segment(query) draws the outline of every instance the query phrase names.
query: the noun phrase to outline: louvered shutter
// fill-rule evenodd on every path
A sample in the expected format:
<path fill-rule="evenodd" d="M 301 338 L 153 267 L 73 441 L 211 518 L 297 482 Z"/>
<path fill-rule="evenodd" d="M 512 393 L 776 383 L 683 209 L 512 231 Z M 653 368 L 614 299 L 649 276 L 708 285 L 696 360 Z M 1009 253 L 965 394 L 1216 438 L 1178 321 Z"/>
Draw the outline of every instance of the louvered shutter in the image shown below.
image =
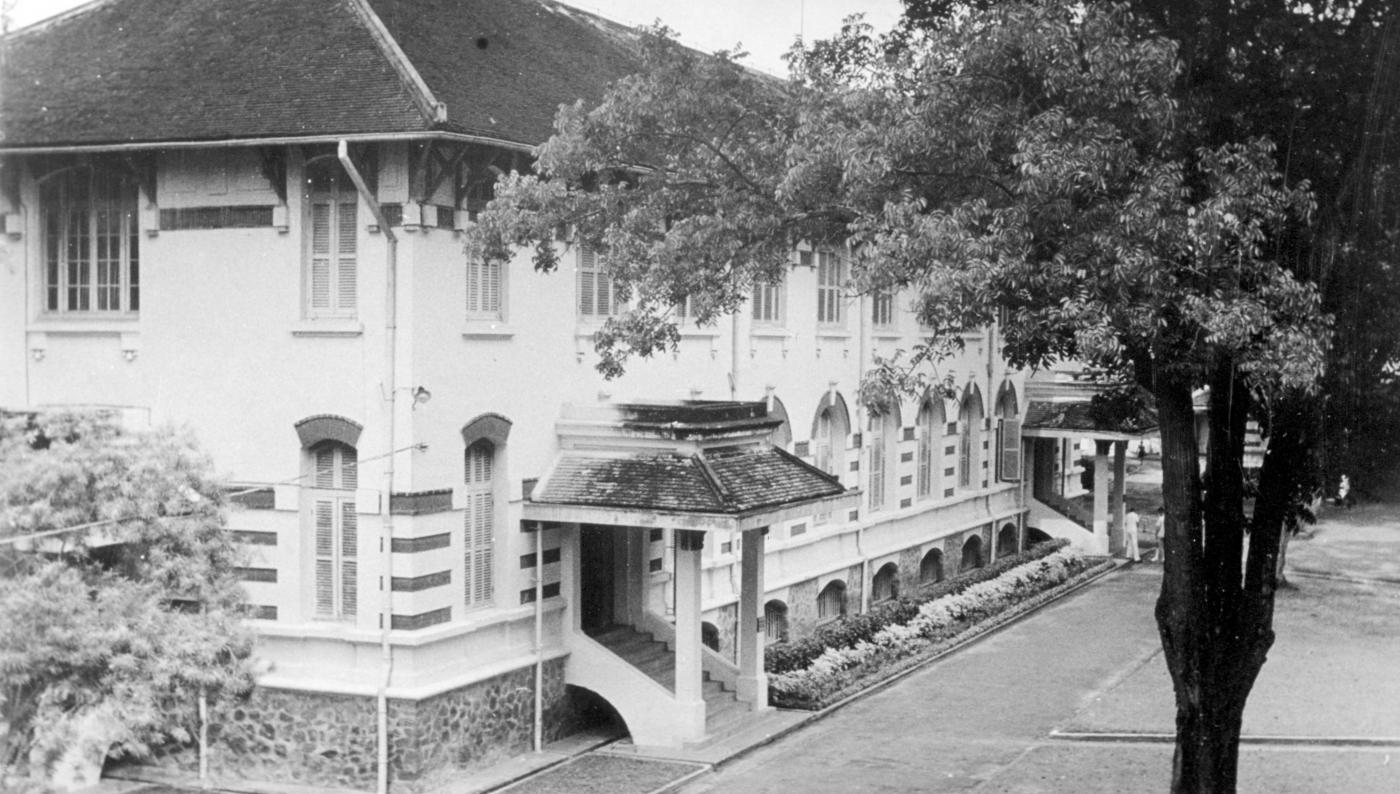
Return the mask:
<path fill-rule="evenodd" d="M 355 449 L 343 446 L 338 448 L 341 453 L 340 482 L 338 487 L 348 490 L 357 489 L 357 453 Z"/>
<path fill-rule="evenodd" d="M 598 312 L 595 298 L 597 290 L 596 279 L 596 258 L 593 252 L 586 248 L 581 248 L 579 255 L 580 259 L 579 270 L 579 312 L 581 316 L 586 317 L 595 316 Z"/>
<path fill-rule="evenodd" d="M 1001 447 L 1001 481 L 1019 481 L 1021 477 L 1021 424 L 1019 419 L 1006 418 L 1002 420 Z"/>
<path fill-rule="evenodd" d="M 338 204 L 337 227 L 337 299 L 335 308 L 352 314 L 357 306 L 357 239 L 356 232 L 357 204 L 353 202 L 343 202 Z"/>
<path fill-rule="evenodd" d="M 312 222 L 311 307 L 316 310 L 331 310 L 332 273 L 331 260 L 331 204 L 327 202 L 317 202 L 312 205 Z"/>
<path fill-rule="evenodd" d="M 871 509 L 882 507 L 885 501 L 885 441 L 882 427 L 875 431 L 871 446 L 869 463 L 870 467 L 870 491 L 869 502 Z"/>
<path fill-rule="evenodd" d="M 501 305 L 501 279 L 502 263 L 498 262 L 483 263 L 482 305 L 481 310 L 493 316 L 499 316 Z"/>
<path fill-rule="evenodd" d="M 464 561 L 465 601 L 468 606 L 488 604 L 493 596 L 494 525 L 493 466 L 494 447 L 484 441 L 469 448 L 466 458 L 466 476 L 468 491 L 468 501 L 464 524 Z"/>
<path fill-rule="evenodd" d="M 973 480 L 971 468 L 972 454 L 972 434 L 969 417 L 965 416 L 962 420 L 963 424 L 959 445 L 959 487 L 969 487 Z"/>
<path fill-rule="evenodd" d="M 341 606 L 341 614 L 346 617 L 357 615 L 357 549 L 358 539 L 356 505 L 353 500 L 341 500 L 340 505 L 341 511 L 341 580 L 340 584 Z"/>
<path fill-rule="evenodd" d="M 466 294 L 466 311 L 469 316 L 477 313 L 483 310 L 482 291 L 482 275 L 483 263 L 470 258 L 467 263 Z"/>
<path fill-rule="evenodd" d="M 336 467 L 334 446 L 324 445 L 315 451 L 315 483 L 317 488 L 335 488 L 335 473 Z"/>
<path fill-rule="evenodd" d="M 332 500 L 318 500 L 314 502 L 315 541 L 315 611 L 318 616 L 331 617 L 335 616 L 335 530 L 334 525 L 335 505 Z"/>
<path fill-rule="evenodd" d="M 596 274 L 596 287 L 597 315 L 601 317 L 610 317 L 614 309 L 611 279 L 608 274 L 599 270 Z"/>

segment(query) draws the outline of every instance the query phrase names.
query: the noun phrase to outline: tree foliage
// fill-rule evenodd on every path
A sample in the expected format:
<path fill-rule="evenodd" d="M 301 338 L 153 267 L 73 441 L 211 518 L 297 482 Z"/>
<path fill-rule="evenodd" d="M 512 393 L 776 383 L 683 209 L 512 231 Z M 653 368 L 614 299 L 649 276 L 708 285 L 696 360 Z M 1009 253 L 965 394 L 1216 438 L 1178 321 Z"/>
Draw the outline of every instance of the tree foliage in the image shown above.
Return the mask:
<path fill-rule="evenodd" d="M 94 524 L 87 530 L 31 539 L 4 548 L 0 561 L 6 569 L 0 584 L 0 712 L 6 729 L 0 737 L 0 762 L 7 777 L 25 769 L 38 778 L 67 750 L 84 743 L 88 752 L 142 755 L 163 740 L 188 741 L 188 717 L 200 697 L 216 698 L 250 688 L 251 633 L 240 622 L 246 603 L 236 576 L 237 551 L 223 527 L 223 495 L 207 461 L 188 438 L 173 432 L 127 432 L 109 417 L 89 414 L 15 414 L 0 419 L 0 535 L 7 538 Z"/>
<path fill-rule="evenodd" d="M 471 238 L 475 253 L 503 258 L 515 244 L 534 245 L 537 268 L 553 269 L 560 231 L 597 250 L 636 299 L 634 311 L 597 336 L 604 372 L 616 375 L 628 355 L 655 353 L 676 339 L 663 307 L 690 296 L 703 322 L 738 307 L 756 282 L 779 279 L 794 244 L 840 245 L 849 259 L 851 292 L 897 289 L 910 295 L 932 340 L 903 362 L 877 361 L 860 393 L 877 413 L 891 390 L 911 385 L 906 374 L 948 352 L 956 335 L 1001 318 L 1002 353 L 1014 365 L 1037 368 L 1072 358 L 1150 392 L 1162 421 L 1167 555 L 1158 619 L 1178 698 L 1177 791 L 1233 790 L 1239 730 L 1245 700 L 1271 643 L 1274 576 L 1279 534 L 1297 494 L 1295 463 L 1311 442 L 1306 432 L 1282 422 L 1261 475 L 1259 505 L 1246 534 L 1241 463 L 1246 415 L 1257 402 L 1293 411 L 1321 374 L 1330 325 L 1314 285 L 1300 279 L 1276 257 L 1280 237 L 1307 224 L 1315 207 L 1306 183 L 1282 178 L 1273 142 L 1261 136 L 1224 140 L 1199 130 L 1204 118 L 1178 99 L 1182 70 L 1178 46 L 1119 5 L 1005 2 L 959 13 L 930 2 L 931 22 L 880 35 L 854 20 L 833 40 L 794 55 L 794 80 L 783 86 L 749 73 L 727 59 L 698 57 L 659 34 L 649 39 L 647 71 L 614 87 L 597 107 L 562 111 L 556 136 L 540 150 L 539 173 L 502 182 Z M 1200 478 L 1192 392 L 1208 385 L 1212 396 L 1208 478 Z"/>

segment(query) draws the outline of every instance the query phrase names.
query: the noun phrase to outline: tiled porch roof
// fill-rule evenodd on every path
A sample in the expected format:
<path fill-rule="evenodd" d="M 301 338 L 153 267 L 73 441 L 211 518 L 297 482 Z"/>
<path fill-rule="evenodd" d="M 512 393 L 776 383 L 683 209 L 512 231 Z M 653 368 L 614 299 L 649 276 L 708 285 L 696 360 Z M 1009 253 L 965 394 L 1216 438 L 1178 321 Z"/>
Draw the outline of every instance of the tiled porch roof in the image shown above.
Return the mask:
<path fill-rule="evenodd" d="M 711 449 L 689 456 L 671 453 L 637 453 L 607 456 L 578 452 L 563 452 L 532 498 L 537 503 L 672 512 L 738 515 L 843 494 L 844 488 L 832 477 L 778 448 L 760 445 Z"/>
<path fill-rule="evenodd" d="M 1145 407 L 1133 413 L 1116 415 L 1095 405 L 1090 398 L 1068 401 L 1054 401 L 1030 400 L 1023 426 L 1023 431 L 1042 430 L 1081 431 L 1086 435 L 1106 434 L 1117 435 L 1139 435 L 1154 431 L 1158 426 L 1155 410 Z"/>

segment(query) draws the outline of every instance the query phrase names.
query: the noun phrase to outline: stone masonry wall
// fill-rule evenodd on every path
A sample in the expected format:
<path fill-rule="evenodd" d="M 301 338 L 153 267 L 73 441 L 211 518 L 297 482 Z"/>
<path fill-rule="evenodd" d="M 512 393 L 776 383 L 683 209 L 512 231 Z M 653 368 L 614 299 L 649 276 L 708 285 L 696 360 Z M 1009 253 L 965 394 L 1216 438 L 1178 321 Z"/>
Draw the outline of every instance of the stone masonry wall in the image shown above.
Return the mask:
<path fill-rule="evenodd" d="M 210 709 L 210 773 L 217 778 L 373 790 L 377 779 L 377 713 L 375 697 L 256 688 L 248 698 Z M 418 701 L 391 699 L 389 704 L 390 779 L 409 791 L 429 788 L 458 769 L 483 766 L 532 748 L 534 669 L 527 666 L 504 675 Z M 564 683 L 564 658 L 544 663 L 544 742 L 552 741 L 574 731 L 578 722 Z M 198 768 L 197 749 L 186 747 L 159 754 L 156 764 L 190 774 Z"/>
<path fill-rule="evenodd" d="M 810 636 L 817 624 L 817 579 L 811 579 L 790 586 L 787 604 L 788 610 L 788 624 L 789 634 L 792 639 Z"/>

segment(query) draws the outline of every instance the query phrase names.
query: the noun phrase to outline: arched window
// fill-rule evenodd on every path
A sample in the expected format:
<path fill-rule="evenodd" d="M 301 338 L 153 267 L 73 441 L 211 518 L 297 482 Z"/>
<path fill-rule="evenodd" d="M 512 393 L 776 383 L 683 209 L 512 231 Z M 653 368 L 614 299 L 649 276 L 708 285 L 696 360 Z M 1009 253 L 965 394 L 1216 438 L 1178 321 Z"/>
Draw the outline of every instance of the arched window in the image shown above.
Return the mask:
<path fill-rule="evenodd" d="M 1018 417 L 1018 406 L 1014 387 L 1008 381 L 1003 386 L 997 402 L 996 411 L 996 448 L 995 454 L 997 481 L 1018 481 L 1021 477 L 1021 426 Z"/>
<path fill-rule="evenodd" d="M 996 557 L 999 559 L 1016 553 L 1018 544 L 1018 535 L 1016 525 L 1008 523 L 999 530 L 996 543 Z"/>
<path fill-rule="evenodd" d="M 791 445 L 793 436 L 791 424 L 785 406 L 779 398 L 774 395 L 771 399 L 768 413 L 770 419 L 781 420 L 782 424 L 773 430 L 770 439 L 772 445 L 785 449 L 789 449 Z"/>
<path fill-rule="evenodd" d="M 886 501 L 886 473 L 887 469 L 886 448 L 892 444 L 886 437 L 884 430 L 885 424 L 882 416 L 872 415 L 869 420 L 868 437 L 869 450 L 868 471 L 868 508 L 872 511 L 883 509 Z"/>
<path fill-rule="evenodd" d="M 305 171 L 306 208 L 305 227 L 305 313 L 307 317 L 355 317 L 357 310 L 358 194 L 339 161 L 334 156 L 322 156 L 308 162 Z"/>
<path fill-rule="evenodd" d="M 942 455 L 940 439 L 943 435 L 944 419 L 942 400 L 938 398 L 925 399 L 917 418 L 918 447 L 917 452 L 917 495 L 920 499 L 937 498 L 941 495 L 941 481 Z"/>
<path fill-rule="evenodd" d="M 465 455 L 465 479 L 466 501 L 464 536 L 465 559 L 464 563 L 465 605 L 470 608 L 489 604 L 493 598 L 495 518 L 495 466 L 496 446 L 489 439 L 481 439 L 468 446 Z"/>
<path fill-rule="evenodd" d="M 883 414 L 872 414 L 869 420 L 868 506 L 871 511 L 882 509 L 888 505 L 895 490 L 895 477 L 898 437 L 901 424 L 897 403 L 887 407 Z"/>
<path fill-rule="evenodd" d="M 702 644 L 715 652 L 719 652 L 720 648 L 720 637 L 718 628 L 710 622 L 702 622 L 701 627 L 701 634 Z"/>
<path fill-rule="evenodd" d="M 812 454 L 814 465 L 833 476 L 839 477 L 843 474 L 845 466 L 844 455 L 847 437 L 850 431 L 849 413 L 844 400 L 837 392 L 827 392 L 820 401 L 814 419 L 812 433 Z"/>
<path fill-rule="evenodd" d="M 353 619 L 357 613 L 359 543 L 355 494 L 358 481 L 357 453 L 354 447 L 337 441 L 327 440 L 315 444 L 309 451 L 312 466 L 309 497 L 313 535 L 313 612 L 316 617 L 328 619 Z"/>
<path fill-rule="evenodd" d="M 971 390 L 964 398 L 959 418 L 960 427 L 958 481 L 959 487 L 963 489 L 982 488 L 982 426 L 984 420 L 980 393 L 973 386 Z"/>
<path fill-rule="evenodd" d="M 925 554 L 921 561 L 919 577 L 921 583 L 935 583 L 943 580 L 944 576 L 942 553 L 940 549 L 932 549 Z"/>
<path fill-rule="evenodd" d="M 846 604 L 845 595 L 846 587 L 843 581 L 837 580 L 831 582 L 823 588 L 818 597 L 818 619 L 823 621 L 837 618 L 846 614 Z"/>
<path fill-rule="evenodd" d="M 765 641 L 769 643 L 786 641 L 788 637 L 788 610 L 786 605 L 783 601 L 774 599 L 765 603 L 764 610 Z"/>
<path fill-rule="evenodd" d="M 131 313 L 139 310 L 140 262 L 136 179 L 118 171 L 81 166 L 60 172 L 40 182 L 39 201 L 43 271 L 44 311 L 51 313 Z"/>
<path fill-rule="evenodd" d="M 981 535 L 973 534 L 966 539 L 963 545 L 959 567 L 959 571 L 963 572 L 982 567 L 984 565 Z"/>
<path fill-rule="evenodd" d="M 892 562 L 884 565 L 878 570 L 872 581 L 872 600 L 877 603 L 890 600 L 898 597 L 898 565 Z"/>

